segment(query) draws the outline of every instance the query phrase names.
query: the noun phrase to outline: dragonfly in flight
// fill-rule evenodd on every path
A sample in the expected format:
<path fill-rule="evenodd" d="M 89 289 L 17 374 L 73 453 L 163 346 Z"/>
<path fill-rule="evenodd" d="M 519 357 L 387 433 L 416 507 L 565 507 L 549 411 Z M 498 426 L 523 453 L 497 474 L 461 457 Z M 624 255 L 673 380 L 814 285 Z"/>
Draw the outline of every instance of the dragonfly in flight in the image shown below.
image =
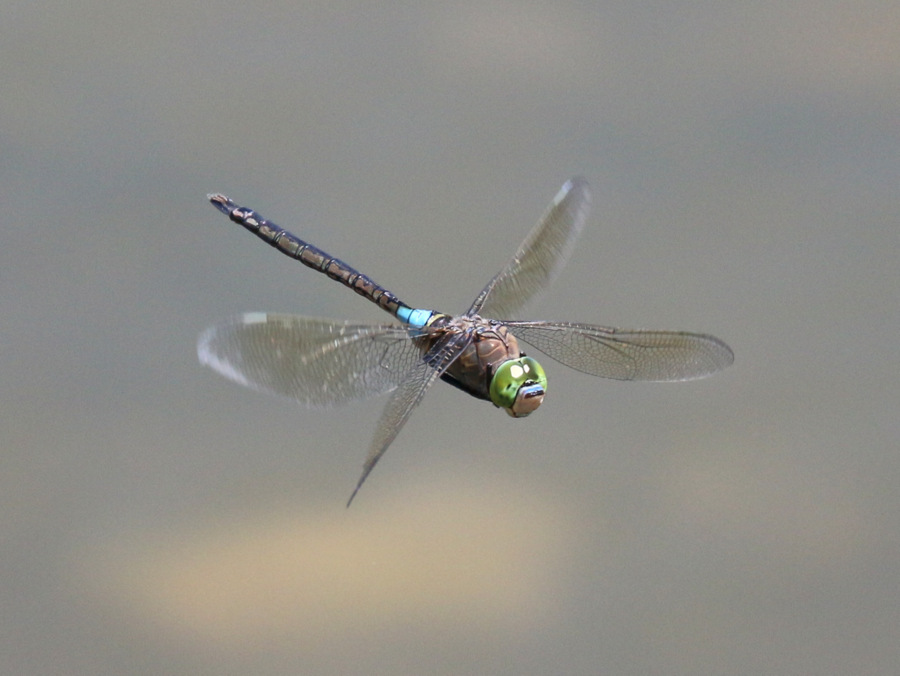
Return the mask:
<path fill-rule="evenodd" d="M 436 379 L 442 380 L 519 418 L 528 416 L 540 406 L 547 392 L 547 377 L 542 365 L 521 350 L 521 342 L 577 371 L 604 378 L 638 381 L 679 381 L 705 377 L 732 364 L 734 354 L 724 342 L 710 335 L 675 331 L 627 330 L 580 323 L 516 319 L 524 306 L 552 282 L 569 259 L 585 223 L 591 200 L 587 185 L 580 177 L 566 181 L 541 219 L 505 266 L 491 279 L 464 313 L 456 315 L 411 306 L 355 269 L 219 193 L 208 195 L 210 202 L 224 214 L 283 253 L 341 283 L 378 305 L 400 322 L 360 323 L 276 313 L 247 313 L 205 330 L 198 339 L 199 361 L 232 381 L 314 407 L 338 404 L 392 391 L 376 429 L 361 475 L 347 503 L 348 507 L 363 483 Z"/>

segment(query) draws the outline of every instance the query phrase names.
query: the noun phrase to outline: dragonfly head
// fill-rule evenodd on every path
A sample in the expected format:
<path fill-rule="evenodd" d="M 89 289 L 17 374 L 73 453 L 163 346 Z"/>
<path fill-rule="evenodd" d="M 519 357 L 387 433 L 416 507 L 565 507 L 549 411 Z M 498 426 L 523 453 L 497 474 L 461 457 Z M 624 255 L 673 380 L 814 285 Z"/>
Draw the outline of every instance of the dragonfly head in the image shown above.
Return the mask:
<path fill-rule="evenodd" d="M 515 418 L 525 417 L 539 407 L 546 392 L 547 382 L 546 374 L 537 361 L 529 357 L 522 357 L 505 361 L 497 368 L 491 381 L 489 390 L 491 401 Z"/>

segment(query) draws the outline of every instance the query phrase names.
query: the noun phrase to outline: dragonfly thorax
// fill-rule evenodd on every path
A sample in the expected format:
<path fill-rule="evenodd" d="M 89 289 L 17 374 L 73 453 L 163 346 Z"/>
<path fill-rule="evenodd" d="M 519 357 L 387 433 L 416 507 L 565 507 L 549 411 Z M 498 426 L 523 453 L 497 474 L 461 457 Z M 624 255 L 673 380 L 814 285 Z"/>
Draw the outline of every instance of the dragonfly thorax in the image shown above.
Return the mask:
<path fill-rule="evenodd" d="M 543 370 L 536 361 L 522 354 L 516 339 L 503 322 L 483 318 L 477 315 L 453 317 L 438 314 L 430 326 L 446 333 L 469 336 L 472 340 L 447 369 L 441 378 L 475 397 L 490 401 L 514 417 L 525 417 L 539 406 L 546 391 L 546 377 Z"/>

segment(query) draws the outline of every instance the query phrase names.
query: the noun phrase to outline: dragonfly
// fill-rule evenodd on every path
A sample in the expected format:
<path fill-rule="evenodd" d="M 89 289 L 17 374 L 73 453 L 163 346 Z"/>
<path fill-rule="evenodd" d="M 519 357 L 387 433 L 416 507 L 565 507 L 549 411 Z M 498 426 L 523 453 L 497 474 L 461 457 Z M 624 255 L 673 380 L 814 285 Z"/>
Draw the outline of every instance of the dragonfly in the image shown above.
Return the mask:
<path fill-rule="evenodd" d="M 603 378 L 627 381 L 680 381 L 706 377 L 732 364 L 734 356 L 727 344 L 712 335 L 674 331 L 626 330 L 573 322 L 518 320 L 522 309 L 548 287 L 570 258 L 587 219 L 591 199 L 588 185 L 579 177 L 565 182 L 538 223 L 504 267 L 490 280 L 463 314 L 454 315 L 412 306 L 349 265 L 310 244 L 222 194 L 209 194 L 209 201 L 232 220 L 288 256 L 341 283 L 379 306 L 398 321 L 379 323 L 361 323 L 277 313 L 247 313 L 206 329 L 197 340 L 199 361 L 228 379 L 256 390 L 285 397 L 311 407 L 324 407 L 391 392 L 370 444 L 361 475 L 347 502 L 348 507 L 369 475 L 429 389 L 439 379 L 520 419 L 534 413 L 546 396 L 548 379 L 544 368 L 520 347 L 524 343 L 550 358 L 577 371 Z"/>

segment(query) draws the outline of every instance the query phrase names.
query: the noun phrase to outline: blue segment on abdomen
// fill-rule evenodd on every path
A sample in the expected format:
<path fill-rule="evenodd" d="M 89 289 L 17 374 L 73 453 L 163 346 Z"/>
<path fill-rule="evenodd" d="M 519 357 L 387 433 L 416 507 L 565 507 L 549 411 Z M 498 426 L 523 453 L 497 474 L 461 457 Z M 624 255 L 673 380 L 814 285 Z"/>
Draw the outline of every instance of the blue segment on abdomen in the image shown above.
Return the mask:
<path fill-rule="evenodd" d="M 432 310 L 422 309 L 416 309 L 405 307 L 401 307 L 397 312 L 397 317 L 402 321 L 414 327 L 424 327 L 433 314 Z"/>

